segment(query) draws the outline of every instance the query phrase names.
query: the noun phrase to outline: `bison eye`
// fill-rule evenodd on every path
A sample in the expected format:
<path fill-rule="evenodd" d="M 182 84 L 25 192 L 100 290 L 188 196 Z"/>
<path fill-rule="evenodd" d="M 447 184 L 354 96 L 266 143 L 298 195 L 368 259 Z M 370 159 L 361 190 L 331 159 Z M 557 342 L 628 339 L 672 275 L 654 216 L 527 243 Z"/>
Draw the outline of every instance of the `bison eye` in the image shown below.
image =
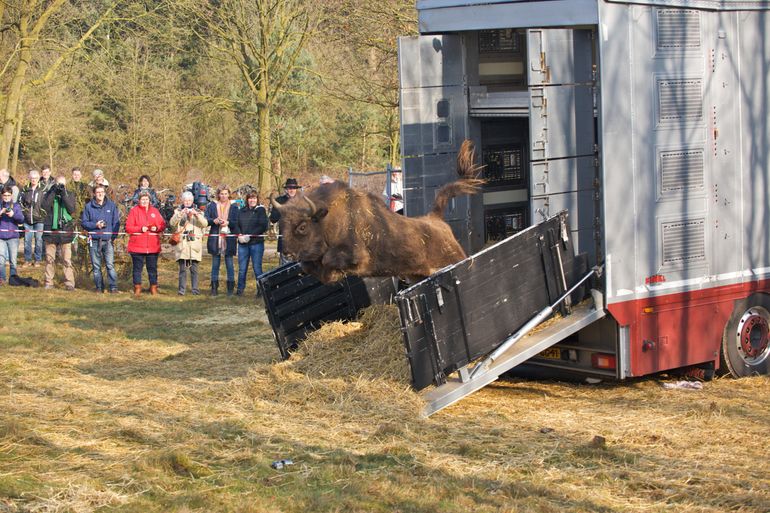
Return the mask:
<path fill-rule="evenodd" d="M 305 222 L 303 222 L 297 226 L 295 232 L 296 230 L 296 233 L 304 235 L 306 233 L 307 229 L 307 223 Z"/>

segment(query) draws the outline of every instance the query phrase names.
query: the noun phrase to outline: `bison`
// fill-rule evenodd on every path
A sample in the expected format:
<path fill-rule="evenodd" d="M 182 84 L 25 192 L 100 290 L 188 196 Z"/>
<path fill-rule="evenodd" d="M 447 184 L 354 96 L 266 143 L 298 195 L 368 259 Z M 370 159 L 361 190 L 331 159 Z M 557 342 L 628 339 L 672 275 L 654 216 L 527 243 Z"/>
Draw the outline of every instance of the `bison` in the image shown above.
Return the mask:
<path fill-rule="evenodd" d="M 444 186 L 438 191 L 432 211 L 425 216 L 409 218 L 391 212 L 380 197 L 373 194 L 355 190 L 340 181 L 321 185 L 309 193 L 281 205 L 272 199 L 273 208 L 279 209 L 283 251 L 290 258 L 299 262 L 305 272 L 314 276 L 324 283 L 336 282 L 348 274 L 360 276 L 396 276 L 411 282 L 418 281 L 446 266 L 462 260 L 466 255 L 442 216 L 449 200 L 459 195 L 477 193 L 484 181 L 473 177 L 479 168 L 474 162 L 474 149 L 471 141 L 464 141 L 458 156 L 458 173 L 461 178 Z"/>

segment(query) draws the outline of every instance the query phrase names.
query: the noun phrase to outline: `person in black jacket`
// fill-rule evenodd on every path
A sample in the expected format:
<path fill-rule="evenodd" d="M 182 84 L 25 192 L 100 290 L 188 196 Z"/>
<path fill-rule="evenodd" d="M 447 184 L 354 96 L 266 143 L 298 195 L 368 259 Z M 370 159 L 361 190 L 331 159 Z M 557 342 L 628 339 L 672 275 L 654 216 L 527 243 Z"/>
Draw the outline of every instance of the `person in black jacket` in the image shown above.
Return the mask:
<path fill-rule="evenodd" d="M 76 203 L 74 193 L 66 189 L 66 180 L 65 176 L 59 176 L 52 187 L 47 190 L 43 198 L 42 206 L 46 213 L 44 228 L 43 240 L 45 247 L 46 262 L 45 271 L 45 289 L 52 289 L 55 272 L 55 263 L 57 248 L 60 248 L 64 268 L 65 290 L 74 290 L 75 286 L 74 270 L 72 264 L 72 244 L 75 226 L 73 221 L 76 211 Z"/>
<path fill-rule="evenodd" d="M 31 170 L 29 173 L 29 184 L 20 192 L 20 202 L 24 216 L 24 247 L 25 267 L 33 266 L 39 266 L 42 260 L 43 252 L 43 243 L 42 239 L 44 224 L 45 212 L 42 208 L 42 202 L 45 191 L 44 185 L 40 182 L 41 176 L 37 170 Z"/>
<path fill-rule="evenodd" d="M 251 260 L 255 278 L 262 274 L 262 259 L 264 251 L 264 234 L 268 226 L 268 220 L 265 208 L 259 204 L 259 198 L 257 192 L 250 192 L 246 197 L 246 206 L 238 211 L 235 231 L 238 235 L 238 257 L 239 271 L 236 295 L 242 295 L 244 291 L 249 260 Z"/>
<path fill-rule="evenodd" d="M 288 178 L 284 185 L 285 194 L 277 197 L 276 200 L 279 204 L 284 204 L 296 196 L 296 195 L 301 188 L 296 179 L 292 178 Z M 281 266 L 291 261 L 285 257 L 282 251 L 282 240 L 279 232 L 277 247 L 277 250 L 279 254 L 279 262 Z M 277 223 L 280 219 L 280 212 L 274 208 L 271 211 L 269 219 L 271 223 Z"/>

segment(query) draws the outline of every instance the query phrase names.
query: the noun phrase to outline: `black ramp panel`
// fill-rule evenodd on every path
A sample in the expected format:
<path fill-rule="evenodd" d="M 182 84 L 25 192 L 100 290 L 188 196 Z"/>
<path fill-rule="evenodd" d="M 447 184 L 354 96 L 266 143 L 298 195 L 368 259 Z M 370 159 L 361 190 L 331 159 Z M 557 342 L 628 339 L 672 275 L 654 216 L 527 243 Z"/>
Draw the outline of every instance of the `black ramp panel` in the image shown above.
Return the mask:
<path fill-rule="evenodd" d="M 351 276 L 337 283 L 324 285 L 312 276 L 303 273 L 300 264 L 290 263 L 263 274 L 258 279 L 258 286 L 264 299 L 266 312 L 282 357 L 286 359 L 307 334 L 319 328 L 323 322 L 354 319 L 360 310 L 373 304 L 384 304 L 392 302 L 397 290 L 397 281 L 392 278 L 362 278 Z"/>
<path fill-rule="evenodd" d="M 575 258 L 568 230 L 567 214 L 563 212 L 545 222 L 518 233 L 459 262 L 399 293 L 396 299 L 400 311 L 404 340 L 411 368 L 414 387 L 419 390 L 433 383 L 444 383 L 446 375 L 490 352 L 544 308 L 552 303 L 581 277 L 577 262 L 585 267 L 585 260 Z"/>

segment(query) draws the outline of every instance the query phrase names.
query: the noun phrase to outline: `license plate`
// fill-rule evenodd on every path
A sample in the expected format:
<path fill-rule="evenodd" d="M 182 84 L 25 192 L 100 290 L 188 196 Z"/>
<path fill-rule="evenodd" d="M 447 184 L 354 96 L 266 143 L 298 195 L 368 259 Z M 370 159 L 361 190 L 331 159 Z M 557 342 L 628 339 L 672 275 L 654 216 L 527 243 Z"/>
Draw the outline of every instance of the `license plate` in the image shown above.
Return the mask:
<path fill-rule="evenodd" d="M 561 359 L 561 354 L 560 349 L 556 348 L 550 348 L 545 350 L 538 354 L 539 357 L 549 359 Z"/>

